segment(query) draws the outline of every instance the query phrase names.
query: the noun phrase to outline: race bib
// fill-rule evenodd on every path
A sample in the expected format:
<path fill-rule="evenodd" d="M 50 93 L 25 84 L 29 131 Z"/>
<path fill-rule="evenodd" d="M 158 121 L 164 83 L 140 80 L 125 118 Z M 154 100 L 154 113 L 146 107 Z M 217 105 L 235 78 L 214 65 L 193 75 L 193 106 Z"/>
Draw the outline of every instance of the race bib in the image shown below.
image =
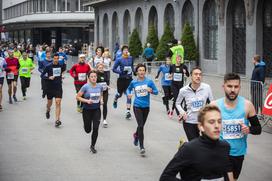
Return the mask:
<path fill-rule="evenodd" d="M 29 57 L 33 57 L 33 53 L 29 53 Z"/>
<path fill-rule="evenodd" d="M 244 123 L 244 118 L 241 119 L 226 120 L 222 120 L 222 129 L 223 139 L 238 139 L 243 137 L 245 135 L 242 132 L 240 123 Z"/>
<path fill-rule="evenodd" d="M 131 66 L 124 66 L 124 71 L 127 71 L 129 75 L 130 74 L 132 73 L 132 71 Z"/>
<path fill-rule="evenodd" d="M 59 77 L 61 74 L 61 68 L 53 68 L 53 76 L 55 77 Z"/>
<path fill-rule="evenodd" d="M 107 90 L 108 87 L 106 82 L 99 82 L 101 83 L 97 83 L 100 85 L 101 85 L 101 86 L 103 90 L 103 91 Z"/>
<path fill-rule="evenodd" d="M 24 74 L 28 73 L 28 68 L 23 68 L 22 67 L 21 72 Z"/>
<path fill-rule="evenodd" d="M 140 86 L 136 86 L 135 88 L 135 92 L 137 97 L 143 97 L 148 95 L 147 87 L 148 89 L 147 85 L 142 85 Z"/>
<path fill-rule="evenodd" d="M 210 179 L 201 179 L 201 181 L 224 181 L 224 177 L 220 177 L 222 178 Z"/>
<path fill-rule="evenodd" d="M 63 56 L 59 56 L 59 59 L 62 60 L 65 58 Z"/>
<path fill-rule="evenodd" d="M 204 101 L 202 99 L 198 98 L 193 98 L 192 97 L 191 102 L 192 100 L 191 107 L 192 112 L 198 112 L 204 105 Z"/>
<path fill-rule="evenodd" d="M 174 81 L 182 81 L 182 73 L 174 73 L 173 78 Z"/>
<path fill-rule="evenodd" d="M 8 73 L 7 75 L 7 79 L 14 79 L 14 73 Z"/>
<path fill-rule="evenodd" d="M 86 79 L 86 73 L 78 73 L 78 80 L 81 81 L 85 81 Z"/>
<path fill-rule="evenodd" d="M 166 81 L 172 80 L 172 78 L 171 78 L 169 73 L 165 73 L 164 77 L 165 75 L 165 78 Z"/>
<path fill-rule="evenodd" d="M 93 102 L 94 103 L 99 103 L 100 101 L 100 95 L 102 94 L 98 93 L 90 93 L 90 98 Z"/>

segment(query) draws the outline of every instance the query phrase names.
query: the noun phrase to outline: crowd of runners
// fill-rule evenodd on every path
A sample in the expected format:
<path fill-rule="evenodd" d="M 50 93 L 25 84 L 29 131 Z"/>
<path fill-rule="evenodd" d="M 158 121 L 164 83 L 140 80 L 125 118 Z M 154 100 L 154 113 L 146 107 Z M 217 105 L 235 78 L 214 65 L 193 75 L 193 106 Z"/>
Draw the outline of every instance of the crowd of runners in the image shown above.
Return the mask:
<path fill-rule="evenodd" d="M 200 67 L 194 67 L 190 71 L 184 63 L 184 51 L 177 51 L 174 47 L 169 50 L 173 52 L 165 56 L 165 63 L 159 67 L 157 74 L 154 79 L 146 76 L 148 68 L 145 64 L 134 65 L 134 61 L 129 52 L 129 47 L 124 45 L 114 53 L 114 62 L 108 49 L 101 46 L 96 48 L 95 53 L 89 60 L 85 54 L 79 54 L 77 63 L 68 70 L 66 66 L 68 59 L 61 46 L 55 54 L 49 47 L 33 52 L 28 50 L 20 51 L 19 46 L 15 45 L 1 53 L 0 64 L 0 111 L 3 111 L 2 102 L 4 79 L 7 78 L 9 103 L 17 102 L 17 82 L 20 77 L 23 100 L 27 100 L 27 89 L 29 89 L 32 72 L 37 65 L 41 79 L 41 94 L 43 98 L 47 98 L 45 117 L 50 120 L 53 98 L 55 103 L 55 127 L 62 126 L 61 117 L 61 104 L 63 93 L 62 83 L 66 70 L 73 77 L 76 94 L 76 103 L 77 111 L 81 113 L 85 132 L 91 135 L 90 151 L 97 154 L 96 145 L 101 117 L 103 126 L 108 128 L 108 103 L 111 73 L 118 73 L 116 92 L 113 98 L 112 107 L 118 110 L 118 101 L 124 93 L 126 97 L 126 108 L 124 117 L 129 121 L 132 117 L 131 109 L 137 122 L 136 132 L 132 133 L 134 146 L 139 146 L 140 154 L 145 154 L 144 137 L 144 128 L 150 109 L 151 94 L 157 95 L 159 91 L 155 83 L 161 75 L 161 82 L 163 93 L 162 102 L 165 106 L 167 116 L 172 120 L 175 110 L 178 120 L 182 123 L 188 142 L 181 144 L 177 153 L 164 170 L 160 179 L 165 181 L 178 180 L 177 175 L 183 180 L 237 180 L 241 171 L 244 158 L 247 152 L 247 134 L 261 135 L 261 127 L 254 106 L 250 101 L 239 95 L 241 84 L 239 74 L 231 73 L 226 74 L 222 82 L 225 94 L 223 98 L 214 101 L 211 87 L 207 84 L 202 82 L 202 71 Z M 191 77 L 190 83 L 185 86 L 185 77 Z M 173 102 L 172 107 L 169 103 Z"/>

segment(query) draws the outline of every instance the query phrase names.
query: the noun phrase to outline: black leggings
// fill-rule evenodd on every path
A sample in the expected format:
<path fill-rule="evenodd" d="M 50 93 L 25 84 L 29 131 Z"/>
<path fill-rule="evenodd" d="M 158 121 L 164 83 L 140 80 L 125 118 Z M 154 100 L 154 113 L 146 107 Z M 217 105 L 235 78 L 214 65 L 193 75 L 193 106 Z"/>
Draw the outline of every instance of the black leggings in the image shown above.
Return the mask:
<path fill-rule="evenodd" d="M 76 92 L 77 94 L 83 85 L 77 84 L 73 84 L 75 85 Z M 83 106 L 82 102 L 78 101 L 77 102 L 77 106 L 82 107 Z"/>
<path fill-rule="evenodd" d="M 20 77 L 21 84 L 21 88 L 23 96 L 26 96 L 26 90 L 30 85 L 30 78 L 22 77 Z"/>
<path fill-rule="evenodd" d="M 188 141 L 192 141 L 191 140 L 200 136 L 199 134 L 199 130 L 197 124 L 194 124 L 183 122 L 183 126 L 187 137 Z"/>
<path fill-rule="evenodd" d="M 172 97 L 171 86 L 162 86 L 164 93 L 164 97 L 161 99 L 163 99 L 163 103 L 166 107 L 166 110 L 169 111 L 169 100 L 171 100 L 173 96 Z"/>
<path fill-rule="evenodd" d="M 140 144 L 140 148 L 144 148 L 144 126 L 146 122 L 149 112 L 149 107 L 147 108 L 143 108 L 133 107 L 134 113 L 138 126 L 136 131 L 136 135 L 139 139 Z"/>
<path fill-rule="evenodd" d="M 104 91 L 103 92 L 103 119 L 106 120 L 107 116 L 107 109 L 108 95 L 108 90 Z"/>
<path fill-rule="evenodd" d="M 174 99 L 173 98 L 173 103 L 172 110 L 176 109 L 174 110 L 176 110 L 176 114 L 179 115 L 179 112 L 177 108 L 176 107 L 176 100 L 178 96 L 179 92 L 179 90 L 183 87 L 183 83 L 173 83 L 173 81 L 171 87 Z"/>
<path fill-rule="evenodd" d="M 84 125 L 84 129 L 86 133 L 90 133 L 92 130 L 92 135 L 91 146 L 95 146 L 97 139 L 98 135 L 99 123 L 100 125 L 101 112 L 100 108 L 96 109 L 83 109 L 83 113 L 82 113 Z"/>

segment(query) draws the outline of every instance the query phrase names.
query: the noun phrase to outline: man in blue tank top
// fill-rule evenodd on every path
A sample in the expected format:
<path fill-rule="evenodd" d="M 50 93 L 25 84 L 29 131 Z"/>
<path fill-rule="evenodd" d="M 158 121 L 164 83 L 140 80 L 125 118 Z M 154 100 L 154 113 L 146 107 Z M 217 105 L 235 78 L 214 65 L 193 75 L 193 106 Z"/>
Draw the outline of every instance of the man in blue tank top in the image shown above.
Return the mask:
<path fill-rule="evenodd" d="M 241 96 L 239 96 L 239 92 L 241 87 L 240 82 L 240 75 L 233 73 L 229 73 L 224 76 L 224 83 L 223 88 L 226 96 L 211 103 L 218 106 L 221 112 L 222 116 L 222 129 L 220 135 L 220 139 L 225 140 L 229 143 L 231 147 L 230 152 L 230 157 L 232 164 L 234 178 L 237 180 L 241 171 L 244 158 L 244 155 L 246 155 L 247 149 L 247 135 L 250 134 L 257 135 L 261 134 L 261 126 L 257 117 L 255 109 L 252 103 L 248 100 Z"/>

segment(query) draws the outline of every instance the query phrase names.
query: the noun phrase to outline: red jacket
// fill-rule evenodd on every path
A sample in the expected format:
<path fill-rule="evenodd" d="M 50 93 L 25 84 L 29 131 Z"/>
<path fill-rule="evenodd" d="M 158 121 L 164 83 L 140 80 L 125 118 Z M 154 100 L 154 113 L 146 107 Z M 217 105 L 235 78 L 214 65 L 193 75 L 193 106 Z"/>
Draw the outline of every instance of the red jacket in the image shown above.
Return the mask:
<path fill-rule="evenodd" d="M 87 75 L 91 70 L 89 65 L 85 63 L 84 64 L 80 64 L 78 63 L 74 65 L 73 66 L 70 70 L 70 74 L 74 79 L 74 84 L 85 85 L 83 84 L 87 83 Z"/>
<path fill-rule="evenodd" d="M 9 70 L 6 72 L 11 72 L 15 75 L 18 75 L 18 71 L 20 66 L 19 67 L 19 62 L 17 58 L 13 57 L 12 59 L 9 57 L 6 58 L 7 68 L 5 69 Z"/>

